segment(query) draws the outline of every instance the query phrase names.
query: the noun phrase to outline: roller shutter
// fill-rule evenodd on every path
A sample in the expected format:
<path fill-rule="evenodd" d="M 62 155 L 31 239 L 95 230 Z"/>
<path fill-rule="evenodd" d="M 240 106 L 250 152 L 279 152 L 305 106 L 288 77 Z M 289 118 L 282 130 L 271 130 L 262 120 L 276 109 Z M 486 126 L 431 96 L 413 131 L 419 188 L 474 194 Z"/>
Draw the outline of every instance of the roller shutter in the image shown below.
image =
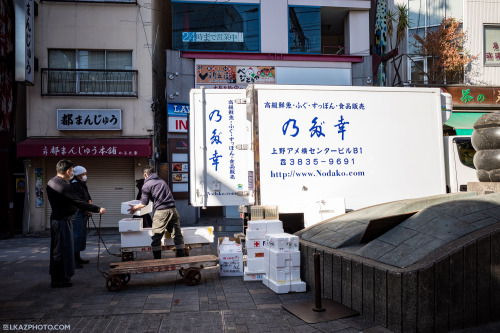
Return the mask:
<path fill-rule="evenodd" d="M 87 185 L 94 204 L 98 206 L 106 208 L 106 214 L 102 215 L 101 227 L 118 227 L 118 221 L 126 217 L 125 215 L 121 214 L 121 202 L 135 200 L 134 159 L 124 157 L 102 158 L 101 159 L 72 157 L 71 160 L 75 165 L 83 165 L 87 170 L 87 174 L 88 178 Z M 60 158 L 46 158 L 46 164 L 45 172 L 46 176 L 45 185 L 56 174 L 55 167 Z M 51 208 L 47 198 L 46 200 L 46 226 L 50 225 L 49 221 Z M 99 222 L 99 214 L 94 214 L 93 218 L 97 226 Z M 93 228 L 92 220 L 89 227 Z"/>

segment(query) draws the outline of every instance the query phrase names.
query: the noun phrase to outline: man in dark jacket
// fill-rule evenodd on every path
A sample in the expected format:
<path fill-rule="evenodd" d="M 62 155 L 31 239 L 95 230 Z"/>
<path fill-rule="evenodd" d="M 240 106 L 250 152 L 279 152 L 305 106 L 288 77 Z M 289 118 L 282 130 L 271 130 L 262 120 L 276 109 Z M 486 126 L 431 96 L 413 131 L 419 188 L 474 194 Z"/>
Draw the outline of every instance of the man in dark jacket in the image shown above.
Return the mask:
<path fill-rule="evenodd" d="M 153 166 L 148 165 L 143 168 L 144 183 L 142 190 L 141 202 L 135 206 L 131 205 L 129 212 L 132 214 L 137 210 L 142 208 L 149 204 L 149 200 L 153 201 L 153 208 L 154 212 L 153 219 L 153 224 L 152 248 L 154 259 L 161 259 L 161 241 L 166 229 L 170 234 L 174 233 L 174 242 L 176 246 L 177 257 L 183 257 L 187 255 L 185 249 L 184 240 L 181 232 L 179 215 L 176 209 L 174 199 L 171 191 L 166 182 L 157 175 Z"/>
<path fill-rule="evenodd" d="M 51 205 L 52 211 L 50 218 L 51 230 L 50 264 L 51 284 L 52 288 L 72 287 L 71 278 L 74 274 L 74 252 L 72 222 L 77 209 L 104 214 L 107 209 L 98 207 L 82 200 L 77 196 L 68 181 L 74 176 L 73 163 L 68 160 L 61 160 L 56 164 L 57 175 L 49 181 L 46 188 L 48 199 Z"/>
<path fill-rule="evenodd" d="M 82 269 L 84 264 L 88 264 L 89 260 L 82 259 L 80 253 L 86 249 L 87 231 L 87 223 L 90 212 L 87 212 L 81 209 L 78 209 L 73 222 L 75 268 Z M 87 179 L 87 170 L 82 166 L 76 166 L 74 169 L 74 177 L 70 181 L 70 183 L 79 198 L 91 204 L 92 202 L 86 183 Z"/>

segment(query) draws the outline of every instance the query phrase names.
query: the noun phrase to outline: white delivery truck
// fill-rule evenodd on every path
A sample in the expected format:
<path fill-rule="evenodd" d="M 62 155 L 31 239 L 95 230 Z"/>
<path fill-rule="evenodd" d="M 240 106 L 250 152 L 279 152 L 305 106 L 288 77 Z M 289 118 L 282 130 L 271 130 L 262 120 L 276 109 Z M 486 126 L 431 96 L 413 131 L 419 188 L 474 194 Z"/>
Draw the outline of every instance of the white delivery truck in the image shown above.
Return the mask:
<path fill-rule="evenodd" d="M 192 89 L 190 97 L 189 142 L 190 154 L 190 205 L 198 206 L 278 205 L 280 215 L 286 227 L 286 216 L 305 216 L 305 227 L 318 222 L 318 218 L 344 213 L 343 209 L 352 210 L 391 201 L 441 194 L 451 191 L 460 191 L 460 185 L 475 180 L 475 170 L 469 167 L 471 179 L 458 179 L 460 153 L 452 138 L 446 141 L 446 153 L 444 149 L 442 95 L 438 88 L 385 88 L 375 87 L 251 85 L 245 90 Z M 447 179 L 453 179 L 451 187 Z"/>

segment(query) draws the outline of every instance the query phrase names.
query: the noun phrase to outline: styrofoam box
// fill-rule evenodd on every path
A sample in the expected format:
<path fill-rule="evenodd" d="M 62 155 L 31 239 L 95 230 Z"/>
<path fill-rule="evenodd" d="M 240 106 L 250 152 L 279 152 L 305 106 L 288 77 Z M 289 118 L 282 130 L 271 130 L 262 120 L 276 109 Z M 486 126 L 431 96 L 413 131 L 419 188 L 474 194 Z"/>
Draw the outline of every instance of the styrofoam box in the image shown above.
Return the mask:
<path fill-rule="evenodd" d="M 246 268 L 248 272 L 255 273 L 265 273 L 267 270 L 267 266 L 268 266 L 266 261 L 262 259 L 248 259 L 247 257 L 246 264 Z"/>
<path fill-rule="evenodd" d="M 134 206 L 140 203 L 140 200 L 131 200 L 133 201 L 122 202 L 121 205 L 121 214 L 131 215 L 129 211 L 128 211 L 131 207 L 132 204 Z M 134 212 L 134 216 L 140 216 L 151 213 L 152 211 L 153 205 L 151 200 L 148 205 Z"/>
<path fill-rule="evenodd" d="M 294 292 L 305 292 L 306 290 L 306 286 L 305 282 L 301 281 L 288 281 L 284 284 L 278 283 L 268 278 L 265 274 L 262 279 L 263 284 L 270 288 L 272 290 L 276 293 L 280 294 Z"/>
<path fill-rule="evenodd" d="M 275 267 L 300 267 L 300 251 L 283 252 L 268 248 L 265 247 L 264 256 L 269 264 Z"/>
<path fill-rule="evenodd" d="M 247 249 L 260 249 L 264 248 L 265 244 L 265 240 L 264 238 L 260 239 L 249 239 L 245 238 L 245 245 Z"/>
<path fill-rule="evenodd" d="M 220 276 L 239 276 L 243 275 L 243 254 L 241 250 L 241 245 L 232 245 L 234 246 L 227 245 L 221 246 L 221 251 L 219 255 Z"/>
<path fill-rule="evenodd" d="M 284 233 L 282 221 L 278 220 L 266 220 L 266 228 L 267 234 L 282 233 Z"/>
<path fill-rule="evenodd" d="M 247 258 L 250 259 L 255 259 L 260 258 L 258 259 L 264 260 L 266 252 L 265 253 L 266 248 L 264 247 L 262 248 L 247 248 L 246 250 Z"/>
<path fill-rule="evenodd" d="M 193 236 L 184 236 L 184 243 L 185 245 L 196 244 L 213 243 L 214 241 L 214 235 L 206 237 L 201 235 L 197 235 Z M 174 238 L 165 238 L 164 245 L 168 246 L 173 245 L 174 245 Z"/>
<path fill-rule="evenodd" d="M 119 232 L 127 232 L 142 231 L 143 229 L 143 224 L 142 226 L 143 219 L 141 218 L 127 218 L 123 219 L 118 222 L 119 226 Z"/>
<path fill-rule="evenodd" d="M 266 241 L 265 243 L 268 248 L 275 250 L 284 252 L 297 251 L 299 250 L 299 240 L 298 236 L 286 233 L 279 234 L 266 234 Z"/>
<path fill-rule="evenodd" d="M 266 225 L 267 221 L 265 220 L 250 220 L 247 225 L 248 229 L 248 230 L 259 231 L 259 230 L 265 232 L 267 229 Z"/>
<path fill-rule="evenodd" d="M 260 239 L 264 239 L 266 234 L 266 230 L 251 230 L 247 229 L 246 232 L 246 238 L 247 240 Z"/>
<path fill-rule="evenodd" d="M 141 231 L 129 232 L 125 232 L 121 233 L 121 247 L 136 247 L 151 246 L 152 238 L 153 233 L 151 228 L 143 228 L 143 230 Z"/>
<path fill-rule="evenodd" d="M 260 273 L 250 273 L 248 272 L 246 267 L 244 267 L 244 271 L 243 278 L 244 276 L 244 281 L 262 281 L 264 274 Z"/>
<path fill-rule="evenodd" d="M 189 227 L 181 228 L 183 236 L 186 237 L 200 236 L 208 238 L 214 235 L 214 228 L 213 226 L 210 226 L 206 227 Z"/>
<path fill-rule="evenodd" d="M 217 253 L 220 253 L 221 247 L 221 246 L 225 246 L 229 244 L 237 244 L 241 246 L 239 238 L 225 237 L 220 237 L 218 238 Z"/>
<path fill-rule="evenodd" d="M 268 270 L 266 275 L 271 279 L 277 282 L 291 281 L 295 281 L 300 280 L 300 267 L 282 267 L 278 268 L 271 265 L 269 265 Z"/>

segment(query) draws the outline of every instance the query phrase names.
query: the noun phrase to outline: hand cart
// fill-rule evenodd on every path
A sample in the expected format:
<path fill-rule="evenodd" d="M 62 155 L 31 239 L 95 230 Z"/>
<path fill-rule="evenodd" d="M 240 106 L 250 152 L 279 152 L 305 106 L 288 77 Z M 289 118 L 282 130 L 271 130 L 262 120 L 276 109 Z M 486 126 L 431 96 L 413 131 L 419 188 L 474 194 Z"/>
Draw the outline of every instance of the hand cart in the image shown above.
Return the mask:
<path fill-rule="evenodd" d="M 111 263 L 110 268 L 109 275 L 106 279 L 106 286 L 109 291 L 117 292 L 130 281 L 131 272 L 137 274 L 159 272 L 179 270 L 180 275 L 184 278 L 185 284 L 189 286 L 198 285 L 201 279 L 201 269 L 208 267 L 212 267 L 217 266 L 219 262 L 219 257 L 212 255 L 202 255 L 198 256 L 175 258 L 157 259 L 138 261 L 127 261 L 116 263 Z"/>
<path fill-rule="evenodd" d="M 150 246 L 137 246 L 135 247 L 124 247 L 120 248 L 121 256 L 122 257 L 122 261 L 133 261 L 134 259 L 134 253 L 143 253 L 152 252 L 152 247 Z M 200 248 L 204 245 L 208 245 L 211 243 L 200 243 L 196 244 L 190 244 L 186 245 L 186 249 L 190 250 L 194 248 Z M 173 245 L 162 245 L 162 251 L 165 251 L 170 250 L 175 251 L 177 246 Z"/>

